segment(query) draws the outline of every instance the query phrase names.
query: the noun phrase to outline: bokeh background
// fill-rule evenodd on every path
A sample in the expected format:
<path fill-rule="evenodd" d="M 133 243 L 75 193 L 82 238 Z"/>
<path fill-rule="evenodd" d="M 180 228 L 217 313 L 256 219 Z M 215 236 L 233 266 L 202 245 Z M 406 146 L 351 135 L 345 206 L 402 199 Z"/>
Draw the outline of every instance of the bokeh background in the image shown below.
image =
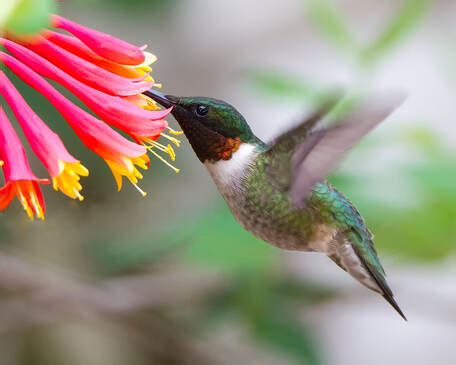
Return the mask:
<path fill-rule="evenodd" d="M 32 105 L 88 166 L 92 175 L 85 183 L 85 201 L 82 205 L 46 190 L 49 211 L 46 223 L 27 221 L 18 203 L 0 216 L 0 363 L 16 365 L 41 364 L 157 364 L 162 365 L 303 364 L 315 365 L 454 364 L 456 360 L 456 159 L 455 154 L 456 46 L 456 3 L 451 0 L 280 0 L 242 0 L 220 1 L 198 0 L 80 0 L 59 2 L 60 13 L 84 24 L 109 32 L 139 44 L 146 43 L 159 58 L 154 73 L 166 92 L 181 95 L 205 95 L 225 99 L 238 107 L 261 139 L 271 139 L 317 105 L 327 93 L 339 87 L 382 95 L 398 89 L 410 95 L 403 106 L 351 153 L 331 180 L 360 208 L 376 237 L 376 244 L 399 302 L 410 320 L 406 323 L 379 297 L 358 284 L 323 255 L 282 252 L 252 237 L 236 224 L 204 169 L 196 159 L 184 138 L 178 153 L 178 175 L 156 160 L 141 186 L 150 193 L 145 200 L 129 185 L 119 194 L 105 164 L 85 150 L 60 117 L 42 97 L 23 87 Z"/>

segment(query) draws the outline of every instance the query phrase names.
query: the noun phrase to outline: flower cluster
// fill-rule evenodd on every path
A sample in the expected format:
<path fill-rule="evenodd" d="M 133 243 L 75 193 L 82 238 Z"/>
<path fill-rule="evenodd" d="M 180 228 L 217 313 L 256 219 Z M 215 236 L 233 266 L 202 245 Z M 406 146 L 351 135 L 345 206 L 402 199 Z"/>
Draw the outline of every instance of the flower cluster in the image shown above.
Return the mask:
<path fill-rule="evenodd" d="M 141 93 L 155 86 L 159 87 L 150 75 L 152 70 L 150 66 L 157 58 L 145 51 L 145 47 L 139 48 L 112 36 L 83 26 L 57 15 L 52 15 L 50 27 L 33 36 L 22 36 L 6 31 L 0 37 L 0 63 L 27 84 L 45 97 L 60 113 L 85 145 L 104 160 L 112 171 L 119 190 L 125 176 L 143 195 L 147 195 L 136 185 L 142 177 L 140 169 L 147 170 L 150 163 L 148 151 L 178 172 L 159 152 L 164 152 L 172 161 L 176 158 L 171 144 L 179 146 L 179 141 L 171 135 L 178 133 L 169 128 L 164 118 L 170 113 L 170 109 L 161 111 L 154 101 Z M 75 157 L 69 153 L 60 137 L 33 111 L 4 72 L 0 70 L 0 94 L 17 120 L 32 150 L 48 171 L 50 179 L 39 179 L 32 172 L 22 143 L 5 112 L 0 105 L 0 165 L 4 175 L 4 185 L 0 190 L 0 211 L 6 209 L 14 197 L 18 198 L 29 217 L 44 219 L 45 205 L 40 186 L 42 184 L 52 183 L 53 188 L 74 199 L 83 200 L 80 178 L 88 176 L 89 170 Z M 59 84 L 80 99 L 93 114 L 82 109 L 67 99 L 48 80 Z M 162 136 L 170 142 L 163 145 L 156 140 Z M 170 129 L 170 135 L 163 132 Z"/>

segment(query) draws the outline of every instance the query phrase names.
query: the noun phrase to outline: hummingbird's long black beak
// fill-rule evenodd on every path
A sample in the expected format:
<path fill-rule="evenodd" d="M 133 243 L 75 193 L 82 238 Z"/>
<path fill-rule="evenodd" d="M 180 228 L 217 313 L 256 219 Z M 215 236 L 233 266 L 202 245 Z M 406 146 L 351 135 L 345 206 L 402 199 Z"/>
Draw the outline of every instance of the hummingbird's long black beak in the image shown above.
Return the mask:
<path fill-rule="evenodd" d="M 145 91 L 143 94 L 152 99 L 158 103 L 165 108 L 170 108 L 176 105 L 178 100 L 178 98 L 170 95 L 164 95 L 163 93 L 150 89 L 152 90 Z"/>

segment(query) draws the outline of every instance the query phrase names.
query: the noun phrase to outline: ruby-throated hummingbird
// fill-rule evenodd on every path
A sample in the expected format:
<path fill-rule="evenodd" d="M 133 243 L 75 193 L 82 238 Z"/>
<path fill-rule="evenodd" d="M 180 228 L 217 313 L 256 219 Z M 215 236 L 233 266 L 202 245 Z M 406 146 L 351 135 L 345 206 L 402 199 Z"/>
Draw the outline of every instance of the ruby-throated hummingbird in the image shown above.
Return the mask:
<path fill-rule="evenodd" d="M 390 114 L 396 105 L 376 109 L 371 105 L 345 117 L 339 123 L 324 127 L 324 117 L 334 104 L 330 102 L 303 122 L 277 138 L 268 145 L 255 136 L 243 116 L 232 106 L 224 101 L 203 97 L 175 97 L 152 90 L 144 93 L 163 106 L 172 108 L 172 113 L 184 132 L 199 159 L 207 168 L 224 199 L 239 222 L 244 228 L 263 240 L 282 249 L 323 252 L 339 266 L 368 288 L 382 295 L 402 317 L 406 319 L 395 299 L 385 277 L 385 273 L 375 250 L 372 236 L 359 212 L 347 198 L 324 179 L 352 146 Z"/>

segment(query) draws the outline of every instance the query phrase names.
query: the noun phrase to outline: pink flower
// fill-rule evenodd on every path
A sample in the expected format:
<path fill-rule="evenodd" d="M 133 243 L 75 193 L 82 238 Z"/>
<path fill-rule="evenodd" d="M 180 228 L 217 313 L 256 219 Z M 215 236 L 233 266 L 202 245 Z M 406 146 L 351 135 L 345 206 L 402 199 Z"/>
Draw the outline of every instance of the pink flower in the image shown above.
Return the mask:
<path fill-rule="evenodd" d="M 160 110 L 156 103 L 141 93 L 156 85 L 150 74 L 150 64 L 156 60 L 155 56 L 138 47 L 104 33 L 80 25 L 55 14 L 52 18 L 52 27 L 71 33 L 65 34 L 48 29 L 36 36 L 24 38 L 10 33 L 0 40 L 0 44 L 7 53 L 0 51 L 0 61 L 27 84 L 42 94 L 61 114 L 86 146 L 105 160 L 112 171 L 120 191 L 122 184 L 124 176 L 135 185 L 141 193 L 146 194 L 136 185 L 142 176 L 138 168 L 148 169 L 150 161 L 147 152 L 151 153 L 177 171 L 157 151 L 165 152 L 173 161 L 176 157 L 171 144 L 179 145 L 180 141 L 164 132 L 166 128 L 175 134 L 165 120 L 171 110 Z M 82 200 L 80 178 L 90 173 L 65 147 L 63 142 L 30 107 L 4 73 L 0 71 L 0 94 L 12 110 L 28 141 L 32 150 L 49 172 L 54 188 L 74 199 Z M 16 193 L 30 217 L 44 218 L 44 203 L 38 183 L 45 181 L 36 178 L 31 171 L 22 146 L 18 138 L 10 138 L 14 131 L 2 110 L 0 135 L 12 141 L 1 146 L 1 152 L 6 183 L 0 194 L 0 209 L 5 209 Z M 56 82 L 78 97 L 98 118 L 78 107 L 57 91 L 45 78 Z M 16 169 L 24 174 L 22 179 L 11 178 L 10 172 Z M 157 141 L 161 136 L 171 143 L 164 144 Z M 132 140 L 128 139 L 112 128 L 125 132 Z M 9 157 L 21 154 L 22 159 Z M 16 186 L 20 188 L 23 193 L 18 193 Z"/>
<path fill-rule="evenodd" d="M 5 210 L 16 196 L 19 200 L 27 214 L 32 220 L 35 216 L 40 219 L 44 219 L 46 209 L 45 204 L 39 184 L 50 183 L 45 179 L 40 179 L 35 176 L 31 169 L 24 149 L 14 129 L 10 123 L 3 109 L 0 106 L 0 158 L 2 164 L 5 181 L 4 185 L 0 190 L 0 211 Z"/>
<path fill-rule="evenodd" d="M 80 192 L 82 188 L 79 182 L 80 176 L 88 176 L 88 170 L 76 159 L 67 151 L 59 136 L 52 131 L 29 106 L 4 73 L 0 71 L 0 95 L 3 96 L 13 111 L 25 134 L 34 152 L 41 161 L 48 171 L 52 179 L 54 189 L 59 190 L 71 198 L 75 199 L 84 200 Z"/>
<path fill-rule="evenodd" d="M 119 64 L 137 66 L 135 65 L 142 64 L 145 60 L 144 54 L 139 48 L 105 33 L 100 32 L 80 25 L 62 17 L 54 14 L 53 21 L 54 27 L 65 30 L 72 34 L 83 42 L 87 46 L 100 56 L 106 59 Z"/>

